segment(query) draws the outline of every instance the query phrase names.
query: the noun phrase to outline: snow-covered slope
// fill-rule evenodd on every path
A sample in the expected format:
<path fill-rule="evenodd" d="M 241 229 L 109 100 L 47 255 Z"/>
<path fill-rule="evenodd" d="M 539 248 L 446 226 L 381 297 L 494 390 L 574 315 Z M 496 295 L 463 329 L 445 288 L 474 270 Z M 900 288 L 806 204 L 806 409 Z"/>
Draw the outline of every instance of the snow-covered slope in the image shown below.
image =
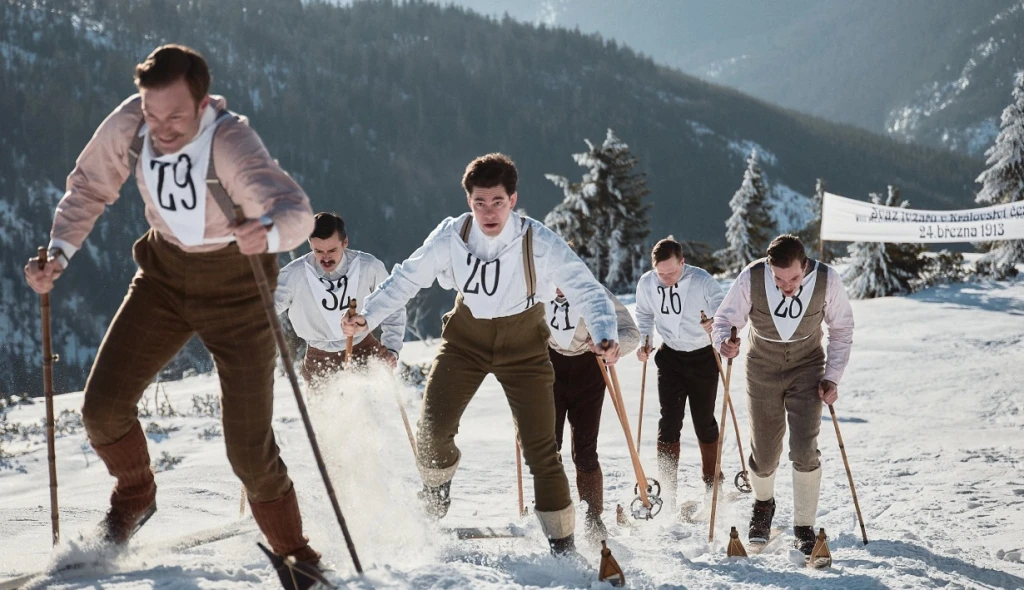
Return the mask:
<path fill-rule="evenodd" d="M 853 302 L 857 320 L 854 353 L 836 407 L 871 542 L 862 546 L 833 426 L 825 412 L 820 439 L 825 472 L 817 522 L 829 532 L 835 560 L 832 570 L 810 571 L 795 564 L 785 539 L 749 561 L 733 561 L 724 555 L 729 525 L 745 530 L 752 500 L 729 493 L 719 511 L 714 544 L 707 544 L 707 526 L 673 522 L 667 514 L 626 528 L 615 526 L 614 505 L 632 500 L 632 473 L 623 435 L 610 404 L 605 405 L 599 449 L 605 477 L 609 543 L 632 588 L 691 587 L 1024 588 L 1024 397 L 1021 390 L 1024 335 L 1024 282 L 961 285 L 926 290 L 913 296 Z M 526 539 L 457 542 L 421 517 L 414 497 L 419 484 L 389 377 L 380 371 L 365 377 L 346 376 L 338 385 L 338 395 L 309 401 L 317 431 L 366 575 L 356 577 L 318 474 L 286 379 L 278 380 L 275 430 L 298 489 L 309 536 L 348 587 L 450 588 L 601 587 L 591 573 L 550 557 L 536 521 L 525 518 Z M 274 588 L 274 574 L 253 545 L 259 539 L 249 516 L 239 518 L 239 485 L 226 462 L 217 419 L 198 411 L 219 388 L 213 375 L 166 384 L 158 399 L 184 415 L 164 418 L 153 411 L 153 389 L 147 392 L 153 463 L 181 462 L 157 474 L 159 511 L 137 536 L 128 555 L 106 568 L 42 581 L 42 588 Z M 57 439 L 63 543 L 51 552 L 45 443 L 40 435 L 3 443 L 15 468 L 0 471 L 0 580 L 37 568 L 82 550 L 80 539 L 103 517 L 111 481 L 79 430 Z M 458 442 L 465 456 L 452 488 L 453 504 L 444 526 L 498 526 L 517 522 L 513 432 L 509 409 L 496 382 L 489 378 L 466 412 Z M 658 414 L 654 367 L 649 370 L 641 456 L 651 477 L 656 473 L 654 443 Z M 698 499 L 699 454 L 688 420 L 684 427 L 680 500 Z M 184 534 L 242 525 L 249 533 L 186 551 L 168 552 L 169 543 Z M 635 433 L 641 365 L 631 356 L 618 369 Z M 783 466 L 779 479 L 776 524 L 788 533 L 792 511 L 790 472 Z M 743 358 L 733 366 L 733 389 L 742 430 L 747 431 Z M 12 408 L 7 423 L 39 424 L 43 404 Z M 739 469 L 734 433 L 729 428 L 723 458 L 728 479 Z M 437 344 L 410 343 L 405 361 L 429 360 Z M 81 393 L 58 396 L 57 412 L 80 407 Z M 419 403 L 415 390 L 401 393 L 414 416 Z M 585 557 L 596 567 L 599 554 L 581 543 Z M 574 481 L 572 462 L 565 452 L 570 482 Z"/>

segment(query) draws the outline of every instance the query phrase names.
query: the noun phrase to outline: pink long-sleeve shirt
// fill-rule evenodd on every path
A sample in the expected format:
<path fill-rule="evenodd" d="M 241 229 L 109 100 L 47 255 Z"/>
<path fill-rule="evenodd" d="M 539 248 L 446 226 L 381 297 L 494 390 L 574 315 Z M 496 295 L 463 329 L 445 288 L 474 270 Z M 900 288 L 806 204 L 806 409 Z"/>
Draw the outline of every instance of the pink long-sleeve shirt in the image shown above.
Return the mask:
<path fill-rule="evenodd" d="M 256 132 L 249 127 L 245 118 L 236 119 L 232 117 L 220 123 L 215 133 L 212 151 L 219 180 L 233 202 L 241 207 L 246 219 L 257 219 L 266 215 L 274 224 L 268 235 L 268 251 L 290 251 L 308 239 L 313 227 L 313 215 L 309 199 L 300 186 L 272 158 Z M 66 192 L 56 208 L 51 234 L 51 247 L 61 248 L 69 260 L 81 247 L 105 208 L 118 200 L 120 188 L 129 177 L 129 147 L 142 119 L 141 97 L 137 94 L 124 101 L 100 125 L 76 161 L 76 165 L 67 178 Z M 164 238 L 188 252 L 206 252 L 225 247 L 232 236 L 234 221 L 226 216 L 207 191 L 204 244 L 186 247 L 175 236 L 157 210 L 142 175 L 141 156 L 137 164 L 137 184 L 145 205 L 146 218 L 152 228 L 160 232 Z M 226 108 L 225 98 L 212 95 L 208 108 L 218 111 Z"/>

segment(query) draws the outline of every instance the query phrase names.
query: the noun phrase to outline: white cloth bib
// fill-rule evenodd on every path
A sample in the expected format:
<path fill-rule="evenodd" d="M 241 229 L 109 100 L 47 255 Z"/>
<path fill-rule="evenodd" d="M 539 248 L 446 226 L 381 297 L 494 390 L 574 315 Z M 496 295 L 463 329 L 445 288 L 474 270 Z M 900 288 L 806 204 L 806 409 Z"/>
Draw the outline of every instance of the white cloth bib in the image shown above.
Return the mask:
<path fill-rule="evenodd" d="M 207 188 L 206 183 L 213 137 L 219 123 L 212 120 L 203 128 L 193 141 L 176 153 L 158 156 L 154 154 L 148 126 L 143 126 L 144 137 L 141 164 L 144 179 L 156 210 L 164 220 L 176 238 L 185 246 L 203 245 L 206 223 Z M 217 116 L 209 107 L 203 118 Z"/>
<path fill-rule="evenodd" d="M 550 300 L 545 304 L 548 326 L 555 341 L 561 349 L 568 349 L 572 342 L 581 316 L 580 312 L 564 298 Z"/>
<path fill-rule="evenodd" d="M 766 294 L 772 319 L 782 341 L 789 341 L 797 329 L 804 316 L 814 290 L 817 276 L 817 261 L 811 272 L 805 275 L 797 292 L 793 297 L 785 297 L 782 292 L 776 285 L 768 263 L 764 264 Z"/>
<path fill-rule="evenodd" d="M 511 280 L 517 265 L 521 264 L 523 258 L 521 237 L 508 245 L 493 261 L 483 261 L 471 252 L 461 238 L 456 232 L 450 248 L 453 272 L 458 290 L 475 318 L 482 319 L 492 319 L 501 316 L 501 308 L 502 294 L 510 288 L 523 289 L 522 278 L 513 285 Z"/>
<path fill-rule="evenodd" d="M 684 276 L 680 281 L 673 285 L 665 287 L 657 278 L 650 283 L 652 292 L 650 298 L 653 304 L 656 327 L 663 338 L 668 339 L 676 337 L 679 332 L 679 325 L 683 316 L 684 306 L 691 280 L 691 276 Z"/>
<path fill-rule="evenodd" d="M 341 340 L 346 339 L 341 329 L 341 323 L 342 315 L 347 312 L 349 302 L 358 292 L 358 286 L 360 266 L 358 259 L 353 259 L 345 273 L 337 279 L 331 279 L 326 276 L 319 276 L 314 268 L 308 263 L 304 264 L 307 279 L 314 301 L 327 324 L 335 340 Z M 314 258 L 312 264 L 317 264 Z"/>

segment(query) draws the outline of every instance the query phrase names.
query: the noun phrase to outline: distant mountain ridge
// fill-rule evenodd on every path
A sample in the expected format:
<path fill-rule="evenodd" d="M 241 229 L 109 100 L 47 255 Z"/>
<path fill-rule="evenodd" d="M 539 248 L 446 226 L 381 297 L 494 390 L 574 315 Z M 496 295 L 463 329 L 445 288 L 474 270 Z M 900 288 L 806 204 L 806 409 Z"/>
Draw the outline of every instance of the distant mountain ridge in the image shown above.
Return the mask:
<path fill-rule="evenodd" d="M 741 182 L 745 157 L 755 146 L 762 154 L 766 176 L 797 217 L 820 176 L 834 192 L 860 198 L 895 183 L 917 208 L 971 206 L 980 161 L 896 141 L 785 110 L 665 68 L 621 46 L 578 33 L 484 18 L 461 9 L 423 3 L 361 2 L 343 8 L 320 3 L 223 0 L 200 2 L 121 0 L 11 0 L 0 5 L 0 290 L 5 304 L 0 314 L 0 392 L 38 391 L 39 339 L 38 299 L 24 284 L 21 268 L 38 245 L 44 244 L 65 176 L 99 122 L 130 92 L 132 67 L 158 44 L 174 41 L 194 45 L 208 56 L 214 75 L 213 92 L 227 96 L 229 108 L 249 116 L 271 151 L 308 192 L 316 210 L 335 210 L 347 219 L 353 246 L 394 264 L 412 252 L 440 220 L 467 207 L 459 182 L 465 164 L 475 155 L 498 150 L 511 154 L 521 170 L 520 206 L 539 219 L 563 198 L 560 190 L 543 177 L 548 172 L 577 179 L 581 171 L 570 158 L 588 138 L 599 141 L 610 127 L 631 146 L 651 187 L 651 241 L 667 235 L 722 245 L 729 199 Z M 129 248 L 146 227 L 134 182 L 127 183 L 121 200 L 106 212 L 54 292 L 54 347 L 65 359 L 57 368 L 58 390 L 80 388 L 97 346 L 135 268 Z M 211 367 L 207 354 L 193 345 L 168 374 Z M 433 332 L 450 295 L 423 300 L 424 331 Z"/>

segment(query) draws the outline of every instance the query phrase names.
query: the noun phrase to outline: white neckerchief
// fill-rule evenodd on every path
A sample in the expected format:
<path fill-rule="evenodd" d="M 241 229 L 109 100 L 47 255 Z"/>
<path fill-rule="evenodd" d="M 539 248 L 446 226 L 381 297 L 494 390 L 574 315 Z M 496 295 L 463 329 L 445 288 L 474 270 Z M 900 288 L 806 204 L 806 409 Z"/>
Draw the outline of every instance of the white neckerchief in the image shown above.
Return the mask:
<path fill-rule="evenodd" d="M 556 297 L 545 304 L 547 315 L 548 326 L 554 339 L 560 348 L 564 350 L 569 348 L 573 340 L 581 315 L 577 308 L 570 305 L 567 299 L 563 297 Z"/>
<path fill-rule="evenodd" d="M 307 280 L 315 303 L 330 329 L 335 340 L 341 340 L 345 338 L 341 330 L 341 317 L 347 310 L 350 300 L 355 298 L 358 291 L 358 286 L 360 266 L 356 257 L 352 258 L 344 274 L 335 279 L 331 279 L 328 273 L 322 275 L 317 271 L 322 269 L 314 256 L 304 264 Z M 348 256 L 347 250 L 339 263 L 339 268 Z"/>
<path fill-rule="evenodd" d="M 511 288 L 525 288 L 523 283 L 511 285 L 515 269 L 522 261 L 522 234 L 516 231 L 521 222 L 517 216 L 511 215 L 501 233 L 493 238 L 486 237 L 473 220 L 468 244 L 464 243 L 460 234 L 461 224 L 453 224 L 450 229 L 453 233 L 450 251 L 456 287 L 463 297 L 464 302 L 477 319 L 491 319 L 500 316 L 504 293 Z"/>
<path fill-rule="evenodd" d="M 154 152 L 148 126 L 144 125 L 142 131 L 144 135 L 141 166 L 145 183 L 152 198 L 153 206 L 167 224 L 174 236 L 185 246 L 201 245 L 205 234 L 207 194 L 206 182 L 213 136 L 216 130 L 217 113 L 211 106 L 207 106 L 201 118 L 199 130 L 195 138 L 178 152 L 156 156 Z"/>
<path fill-rule="evenodd" d="M 810 272 L 804 276 L 800 287 L 793 297 L 785 297 L 782 292 L 776 285 L 768 262 L 764 264 L 766 294 L 769 306 L 768 310 L 779 334 L 781 341 L 790 341 L 805 314 L 812 295 L 814 291 L 817 275 L 817 261 Z"/>

